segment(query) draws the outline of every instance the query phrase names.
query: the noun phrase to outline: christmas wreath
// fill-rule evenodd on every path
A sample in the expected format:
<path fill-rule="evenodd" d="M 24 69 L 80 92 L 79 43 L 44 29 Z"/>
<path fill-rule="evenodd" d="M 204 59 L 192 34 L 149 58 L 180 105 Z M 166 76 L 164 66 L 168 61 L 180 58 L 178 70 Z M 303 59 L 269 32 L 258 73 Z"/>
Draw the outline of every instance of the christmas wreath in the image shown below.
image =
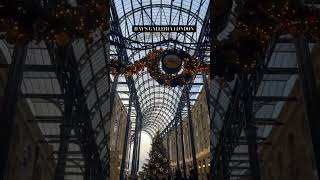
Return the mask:
<path fill-rule="evenodd" d="M 140 60 L 128 65 L 122 65 L 118 63 L 114 59 L 111 63 L 112 67 L 112 72 L 114 75 L 119 74 L 130 76 L 134 74 L 138 73 L 146 68 L 152 78 L 156 80 L 160 85 L 164 85 L 174 87 L 178 86 L 182 86 L 191 82 L 191 80 L 195 77 L 197 73 L 201 72 L 208 73 L 209 71 L 209 66 L 205 64 L 199 62 L 196 58 L 191 56 L 186 52 L 181 50 L 175 49 L 168 49 L 166 50 L 161 49 L 157 50 L 154 50 L 146 55 L 145 57 Z M 175 59 L 177 60 L 172 59 L 172 56 L 176 56 Z M 165 59 L 169 56 L 171 56 L 170 59 Z M 162 66 L 159 65 L 162 63 Z M 167 60 L 167 64 L 165 64 Z"/>

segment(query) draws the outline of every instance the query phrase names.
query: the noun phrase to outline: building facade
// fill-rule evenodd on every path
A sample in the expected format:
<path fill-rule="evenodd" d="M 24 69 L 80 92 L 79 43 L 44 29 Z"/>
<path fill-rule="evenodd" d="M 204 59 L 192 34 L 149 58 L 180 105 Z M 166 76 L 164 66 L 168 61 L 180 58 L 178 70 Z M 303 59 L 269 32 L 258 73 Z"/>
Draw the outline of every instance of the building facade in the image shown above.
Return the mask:
<path fill-rule="evenodd" d="M 206 98 L 204 88 L 199 95 L 197 100 L 192 109 L 192 123 L 195 142 L 196 157 L 197 161 L 199 178 L 201 180 L 207 179 L 207 174 L 209 173 L 210 165 L 210 134 L 209 136 L 210 128 L 210 124 Z M 180 125 L 178 125 L 177 130 L 177 135 L 176 137 L 175 129 L 167 134 L 164 139 L 164 143 L 169 151 L 169 155 L 171 167 L 173 174 L 179 165 L 180 169 L 183 170 L 183 162 L 181 134 Z M 182 120 L 183 142 L 184 154 L 186 166 L 186 173 L 188 177 L 190 172 L 193 167 L 192 158 L 192 153 L 190 135 L 188 121 L 187 117 Z M 178 164 L 177 161 L 177 155 L 178 157 Z"/>
<path fill-rule="evenodd" d="M 127 111 L 126 109 L 122 103 L 118 95 L 117 94 L 114 101 L 112 114 L 111 123 L 110 147 L 110 179 L 119 179 L 123 148 L 125 140 L 125 133 L 127 118 Z M 129 155 L 127 154 L 126 166 L 125 167 L 125 172 L 128 172 L 128 165 Z M 128 138 L 130 139 L 130 133 Z M 128 144 L 128 150 L 129 148 L 129 142 Z M 129 129 L 131 129 L 130 126 Z"/>

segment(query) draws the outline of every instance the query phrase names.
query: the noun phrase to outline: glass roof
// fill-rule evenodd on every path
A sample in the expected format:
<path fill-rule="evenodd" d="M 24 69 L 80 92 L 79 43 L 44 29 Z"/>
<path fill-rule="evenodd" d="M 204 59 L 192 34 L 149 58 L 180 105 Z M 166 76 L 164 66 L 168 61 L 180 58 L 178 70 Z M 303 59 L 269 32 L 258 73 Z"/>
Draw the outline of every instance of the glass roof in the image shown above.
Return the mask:
<path fill-rule="evenodd" d="M 34 121 L 31 122 L 37 122 L 37 123 L 43 135 L 43 140 L 49 144 L 53 151 L 53 157 L 56 162 L 58 159 L 58 153 L 60 145 L 59 141 L 60 135 L 60 125 L 62 125 L 64 104 L 62 99 L 57 96 L 62 95 L 61 87 L 55 71 L 38 71 L 31 69 L 24 71 L 21 87 L 21 92 L 26 99 L 25 99 L 34 117 Z M 33 42 L 28 44 L 28 48 L 26 62 L 26 66 L 46 66 L 51 67 L 52 63 L 51 56 L 44 42 L 38 44 Z M 66 167 L 66 173 L 74 173 L 71 175 L 66 175 L 65 178 L 72 180 L 82 180 L 83 178 L 81 174 L 81 166 L 84 166 L 83 156 L 81 152 L 79 144 L 72 142 L 70 142 L 68 146 L 68 151 L 76 152 L 73 154 L 68 154 L 67 158 L 76 160 L 72 161 L 67 161 L 67 166 L 72 165 L 77 165 L 72 168 Z M 0 55 L 2 54 L 5 58 L 6 62 L 2 62 L 0 63 L 11 64 L 13 51 L 14 51 L 14 46 L 6 43 L 6 41 L 0 40 Z M 74 129 L 70 132 L 73 137 L 76 135 Z"/>
<path fill-rule="evenodd" d="M 204 22 L 207 21 L 206 16 L 208 12 L 209 0 L 153 0 L 147 1 L 143 0 L 120 0 L 111 2 L 114 3 L 114 10 L 111 14 L 112 26 L 119 26 L 118 29 L 111 27 L 112 30 L 110 51 L 111 59 L 117 59 L 121 47 L 127 56 L 127 59 L 122 59 L 122 61 L 132 62 L 137 61 L 144 57 L 150 50 L 162 48 L 175 48 L 182 49 L 193 55 L 197 52 L 198 42 L 203 40 L 199 39 Z M 173 119 L 176 113 L 181 96 L 183 87 L 166 87 L 158 84 L 149 74 L 146 69 L 141 73 L 133 76 L 134 83 L 143 117 L 143 130 L 152 135 L 158 130 L 163 130 Z M 139 33 L 131 31 L 133 25 L 197 25 L 197 32 L 191 32 L 181 33 L 175 32 L 165 32 Z M 129 100 L 129 89 L 124 76 L 120 76 L 118 80 L 117 91 L 124 105 L 128 108 Z M 191 104 L 194 104 L 203 86 L 203 82 L 202 75 L 200 74 L 195 77 L 194 83 L 190 91 Z M 209 64 L 209 50 L 203 60 Z M 115 42 L 119 38 L 123 40 L 121 45 Z M 134 121 L 135 110 L 133 110 L 132 120 Z M 184 107 L 183 116 L 187 115 Z"/>

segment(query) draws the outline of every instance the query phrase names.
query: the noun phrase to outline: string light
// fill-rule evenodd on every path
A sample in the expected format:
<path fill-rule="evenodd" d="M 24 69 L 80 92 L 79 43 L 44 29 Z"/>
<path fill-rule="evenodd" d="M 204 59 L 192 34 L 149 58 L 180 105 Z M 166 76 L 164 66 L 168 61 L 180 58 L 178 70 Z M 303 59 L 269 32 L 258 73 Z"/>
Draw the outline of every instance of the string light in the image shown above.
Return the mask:
<path fill-rule="evenodd" d="M 16 14 L 12 14 L 0 19 L 0 29 L 7 33 L 5 37 L 8 42 L 13 44 L 18 42 L 22 38 L 34 39 L 39 40 L 46 40 L 57 43 L 58 46 L 65 46 L 69 43 L 71 39 L 80 38 L 84 38 L 88 43 L 92 43 L 93 39 L 90 33 L 94 32 L 97 30 L 105 31 L 108 26 L 108 21 L 107 16 L 109 9 L 106 3 L 102 1 L 98 0 L 93 0 L 89 1 L 86 1 L 76 7 L 72 7 L 65 4 L 58 4 L 55 8 L 53 13 L 44 14 L 40 14 L 27 26 L 22 24 L 25 22 L 20 22 L 15 19 Z M 28 31 L 27 29 L 32 29 L 32 31 Z"/>

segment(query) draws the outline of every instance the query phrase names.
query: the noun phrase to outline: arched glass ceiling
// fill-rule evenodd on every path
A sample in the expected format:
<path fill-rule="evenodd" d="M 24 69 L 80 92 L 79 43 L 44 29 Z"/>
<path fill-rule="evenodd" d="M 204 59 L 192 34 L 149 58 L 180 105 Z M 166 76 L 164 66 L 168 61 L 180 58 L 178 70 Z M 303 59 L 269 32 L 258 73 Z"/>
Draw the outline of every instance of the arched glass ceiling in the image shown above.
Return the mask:
<path fill-rule="evenodd" d="M 120 0 L 114 1 L 116 15 L 112 14 L 113 25 L 118 24 L 122 32 L 111 32 L 127 42 L 123 44 L 114 44 L 110 46 L 111 54 L 111 58 L 117 59 L 118 51 L 119 48 L 124 48 L 127 54 L 129 62 L 137 61 L 146 55 L 151 49 L 168 48 L 178 48 L 186 50 L 192 55 L 196 53 L 198 42 L 204 22 L 205 22 L 210 0 Z M 145 69 L 142 73 L 133 76 L 138 98 L 143 116 L 143 130 L 153 135 L 157 130 L 163 130 L 174 117 L 182 94 L 182 88 L 178 87 L 173 88 L 161 86 L 154 80 L 150 76 Z M 197 25 L 197 31 L 184 33 L 170 32 L 137 33 L 131 31 L 133 25 Z M 129 105 L 129 89 L 126 84 L 125 77 L 120 77 L 118 82 L 117 91 L 125 106 Z M 194 104 L 198 95 L 202 88 L 202 78 L 199 74 L 195 79 L 194 84 L 191 89 L 191 103 Z M 209 63 L 208 55 L 204 60 Z M 111 36 L 111 41 L 113 41 L 114 36 Z"/>

